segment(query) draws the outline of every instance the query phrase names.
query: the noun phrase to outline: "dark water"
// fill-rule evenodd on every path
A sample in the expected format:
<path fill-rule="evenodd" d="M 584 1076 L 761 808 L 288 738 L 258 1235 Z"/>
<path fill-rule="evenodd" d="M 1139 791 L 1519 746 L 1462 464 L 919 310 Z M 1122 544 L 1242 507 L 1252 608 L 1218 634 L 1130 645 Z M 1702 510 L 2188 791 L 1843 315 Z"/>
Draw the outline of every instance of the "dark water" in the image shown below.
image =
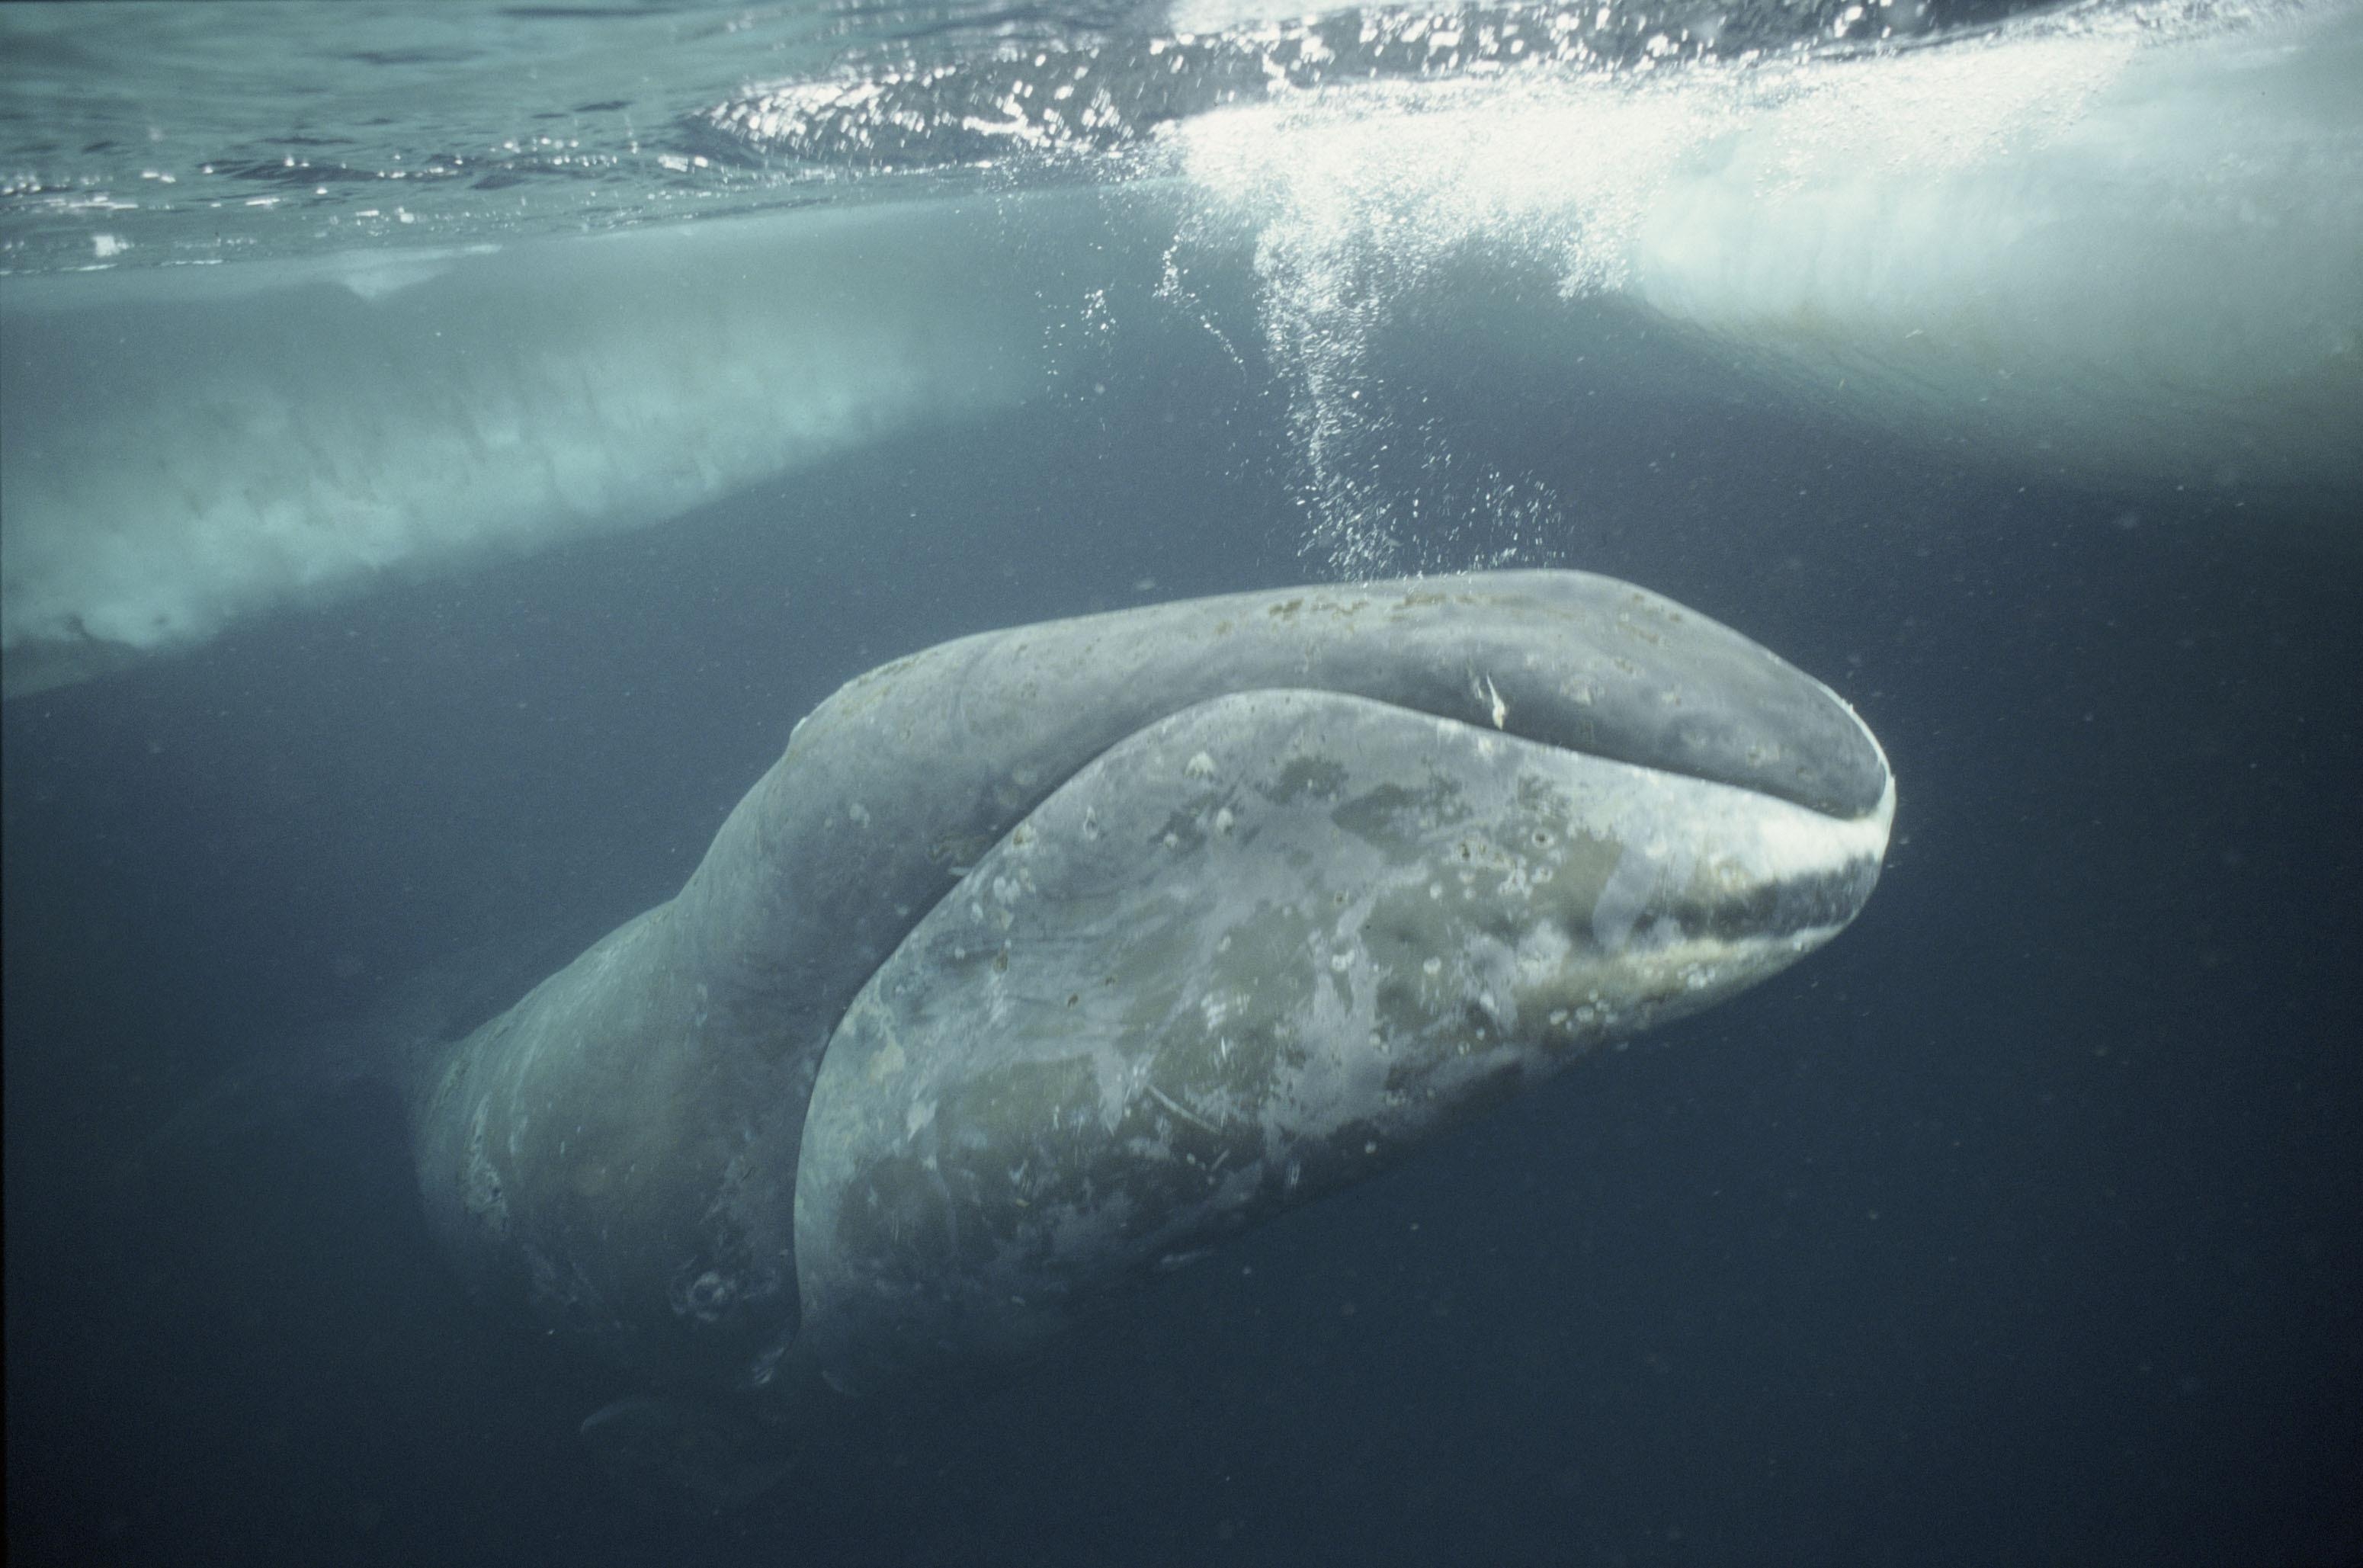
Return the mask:
<path fill-rule="evenodd" d="M 2063 493 L 1937 464 L 1759 406 L 1685 430 L 1687 462 L 1641 444 L 1606 461 L 1573 416 L 1508 384 L 1457 388 L 1462 440 L 1551 479 L 1575 502 L 1551 557 L 1645 582 L 1741 627 L 1854 697 L 1894 758 L 1903 798 L 1887 879 L 1857 928 L 1814 960 L 1719 1012 L 1587 1064 L 1396 1173 L 1293 1216 L 1181 1274 L 1007 1385 L 896 1409 L 721 1524 L 682 1523 L 620 1498 L 576 1447 L 574 1422 L 627 1385 L 523 1327 L 471 1308 L 428 1250 L 392 1106 L 358 1093 L 218 1147 L 156 1152 L 148 1137 L 216 1067 L 252 1049 L 324 1028 L 451 947 L 571 919 L 596 928 L 670 893 L 799 712 L 867 663 L 972 627 L 1297 575 L 1288 455 L 1259 395 L 1212 357 L 1149 367 L 1109 406 L 932 430 L 693 521 L 237 633 L 200 654 L 6 707 L 8 1538 L 17 1562 L 1788 1562 L 2330 1563 L 2363 1552 L 2363 1084 L 2353 974 L 2363 961 L 2354 556 L 2331 503 Z"/>
<path fill-rule="evenodd" d="M 1185 309 L 1150 310 L 1165 233 L 1074 227 L 978 271 L 1118 279 L 1068 327 L 1107 336 L 1015 406 L 945 406 L 681 521 L 508 558 L 395 571 L 325 609 L 270 602 L 213 641 L 1 707 L 8 1548 L 16 1563 L 200 1563 L 2331 1564 L 2363 1560 L 2363 768 L 2360 500 L 2328 461 L 2307 487 L 2268 470 L 2194 485 L 1961 440 L 1924 407 L 1880 431 L 1794 380 L 1712 379 L 1607 308 L 1554 332 L 1554 266 L 1484 230 L 1389 298 L 1383 250 L 1337 251 L 1344 293 L 1291 317 L 1245 241 L 1193 274 Z M 1633 579 L 1732 624 L 1850 697 L 1893 760 L 1902 800 L 1884 881 L 1858 924 L 1822 953 L 1718 1010 L 1584 1063 L 1405 1167 L 1255 1231 L 1111 1313 L 1014 1378 L 874 1407 L 745 1511 L 693 1521 L 619 1494 L 574 1434 L 630 1380 L 465 1296 L 428 1242 L 394 1105 L 368 1088 L 289 1101 L 248 1124 L 182 1114 L 238 1063 L 321 1057 L 422 972 L 538 967 L 674 891 L 803 712 L 869 665 L 980 628 L 1317 576 L 1360 560 L 1329 527 L 1340 508 L 1384 534 L 1393 569 L 1564 564 Z M 661 127 L 750 78 L 715 18 L 601 11 L 539 94 L 596 120 L 633 222 L 804 188 L 760 157 L 670 201 L 627 105 L 586 85 L 661 37 L 687 52 Z M 226 240 L 186 194 L 131 219 L 46 198 L 94 187 L 75 164 L 54 188 L 0 192 L 6 260 L 83 259 L 101 221 L 143 257 L 231 246 L 300 260 L 361 187 L 250 214 Z M 931 9 L 764 10 L 754 36 L 775 53 L 930 37 Z M 454 103 L 384 132 L 373 179 L 508 91 L 489 65 Z M 1059 27 L 1048 12 L 950 9 L 995 47 Z M 340 84 L 346 109 L 437 64 L 396 51 Z M 439 238 L 482 238 L 478 196 L 417 203 Z M 550 212 L 591 217 L 571 164 L 539 174 Z M 11 138 L 61 112 L 18 70 Z M 165 80 L 227 46 L 178 22 Z M 46 30 L 39 68 L 72 86 L 72 28 Z M 557 8 L 518 7 L 502 19 L 534 48 Z M 1325 468 L 1307 458 L 1307 414 L 1336 419 Z M 372 9 L 358 61 L 405 24 Z M 202 171 L 219 126 L 168 148 Z M 4 357 L 17 398 L 45 369 Z"/>

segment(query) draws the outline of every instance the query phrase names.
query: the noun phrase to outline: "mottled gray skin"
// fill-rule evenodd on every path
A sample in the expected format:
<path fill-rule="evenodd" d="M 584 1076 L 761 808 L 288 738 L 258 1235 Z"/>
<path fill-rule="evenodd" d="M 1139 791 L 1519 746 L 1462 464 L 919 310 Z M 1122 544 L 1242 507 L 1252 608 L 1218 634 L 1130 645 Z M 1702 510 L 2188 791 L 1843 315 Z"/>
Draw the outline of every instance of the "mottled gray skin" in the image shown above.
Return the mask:
<path fill-rule="evenodd" d="M 1523 573 L 1231 595 L 985 634 L 937 647 L 857 678 L 798 726 L 785 754 L 733 812 L 681 895 L 622 927 L 477 1032 L 422 1062 L 412 1100 L 420 1182 L 434 1229 L 468 1274 L 662 1385 L 753 1396 L 786 1410 L 820 1381 L 852 1393 L 1032 1349 L 1076 1307 L 1234 1229 L 1371 1172 L 1592 1046 L 1713 1003 L 1802 956 L 1849 921 L 1874 884 L 1893 802 L 1887 765 L 1866 729 L 1828 690 L 1726 628 L 1630 585 L 1574 573 Z"/>

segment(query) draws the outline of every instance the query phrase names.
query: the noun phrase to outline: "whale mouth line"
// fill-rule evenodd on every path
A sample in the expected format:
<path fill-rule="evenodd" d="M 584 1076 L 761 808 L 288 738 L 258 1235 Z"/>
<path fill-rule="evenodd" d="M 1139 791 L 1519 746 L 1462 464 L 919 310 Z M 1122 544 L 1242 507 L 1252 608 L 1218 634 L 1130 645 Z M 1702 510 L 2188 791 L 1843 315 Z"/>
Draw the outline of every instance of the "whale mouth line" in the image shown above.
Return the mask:
<path fill-rule="evenodd" d="M 1597 781 L 1612 781 L 1610 814 L 1592 825 L 1619 832 L 1681 800 L 1680 810 L 1707 810 L 1734 827 L 1760 881 L 1742 894 L 1727 890 L 1666 910 L 1684 932 L 1722 943 L 1821 944 L 1850 923 L 1867 899 L 1883 864 L 1897 795 L 1883 751 L 1852 707 L 1830 693 L 1876 753 L 1881 773 L 1881 795 L 1869 810 L 1847 816 L 1757 786 L 1659 762 L 1636 761 L 1413 704 L 1366 695 L 1332 686 L 1271 684 L 1237 688 L 1182 704 L 1133 728 L 1046 787 L 996 838 L 961 863 L 952 864 L 939 895 L 915 910 L 898 937 L 897 948 L 940 911 L 978 896 L 991 904 L 1004 861 L 1028 835 L 1059 830 L 1044 821 L 1067 792 L 1082 787 L 1130 751 L 1159 747 L 1174 735 L 1257 704 L 1304 704 L 1315 710 L 1359 709 L 1375 731 L 1407 724 L 1430 728 L 1440 745 L 1437 753 L 1403 752 L 1393 768 L 1358 781 L 1358 797 L 1409 782 L 1422 784 L 1452 770 L 1451 751 L 1515 765 L 1517 753 L 1575 766 Z M 1200 750 L 1182 768 L 1192 779 L 1217 788 L 1230 765 Z M 1626 793 L 1636 782 L 1645 784 L 1641 797 Z M 831 1022 L 832 1032 L 845 1021 L 842 1010 Z"/>
<path fill-rule="evenodd" d="M 1675 780 L 1725 788 L 1798 807 L 1839 826 L 1877 825 L 1882 840 L 1895 809 L 1895 780 L 1882 745 L 1851 705 L 1822 686 L 1831 704 L 1846 715 L 1877 760 L 1882 792 L 1867 808 L 1850 812 L 1834 809 L 1814 800 L 1664 759 L 1645 759 L 1574 744 L 1540 728 L 1517 724 L 1518 710 L 1503 702 L 1497 691 L 1485 691 L 1492 705 L 1485 717 L 1491 723 L 1429 705 L 1364 694 L 1339 685 L 1273 684 L 1240 686 L 1186 702 L 1148 720 L 1079 764 L 1042 791 L 1043 800 L 1089 770 L 1097 761 L 1146 733 L 1199 709 L 1245 697 L 1297 694 L 1326 698 L 1344 698 L 1459 729 Z"/>
<path fill-rule="evenodd" d="M 1559 738 L 1513 723 L 1514 714 L 1488 679 L 1483 683 L 1492 729 L 1502 737 L 1570 755 L 1628 767 L 1664 777 L 1725 787 L 1795 806 L 1842 825 L 1876 820 L 1883 827 L 1892 819 L 1894 804 L 1894 780 L 1882 746 L 1851 705 L 1823 686 L 1831 703 L 1848 716 L 1877 758 L 1883 784 L 1881 795 L 1868 809 L 1850 813 L 1834 810 L 1815 801 L 1661 759 L 1643 760 L 1571 744 Z M 1483 733 L 1487 726 L 1459 715 L 1384 698 L 1367 698 L 1380 706 Z M 1270 691 L 1299 690 L 1348 696 L 1357 695 L 1334 688 L 1270 686 L 1256 689 Z"/>

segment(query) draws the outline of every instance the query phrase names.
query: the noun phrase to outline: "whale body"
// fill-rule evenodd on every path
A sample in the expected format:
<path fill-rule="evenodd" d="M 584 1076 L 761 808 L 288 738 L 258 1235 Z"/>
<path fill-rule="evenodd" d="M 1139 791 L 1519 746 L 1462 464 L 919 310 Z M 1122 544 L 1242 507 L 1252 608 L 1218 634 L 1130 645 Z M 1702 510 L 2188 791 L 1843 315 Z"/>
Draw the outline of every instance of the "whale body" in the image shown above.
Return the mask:
<path fill-rule="evenodd" d="M 434 1233 L 469 1280 L 664 1389 L 721 1399 L 791 1429 L 817 1406 L 1032 1354 L 1088 1306 L 1243 1227 L 1378 1171 L 1593 1048 L 1712 1005 L 1792 963 L 1847 925 L 1875 884 L 1895 801 L 1887 762 L 1865 725 L 1822 684 L 1717 623 L 1629 584 L 1572 572 L 1525 572 L 1264 592 L 1165 605 L 974 636 L 893 662 L 854 680 L 798 725 L 784 754 L 734 810 L 680 895 L 619 928 L 472 1034 L 417 1054 L 410 1095 L 416 1175 Z"/>

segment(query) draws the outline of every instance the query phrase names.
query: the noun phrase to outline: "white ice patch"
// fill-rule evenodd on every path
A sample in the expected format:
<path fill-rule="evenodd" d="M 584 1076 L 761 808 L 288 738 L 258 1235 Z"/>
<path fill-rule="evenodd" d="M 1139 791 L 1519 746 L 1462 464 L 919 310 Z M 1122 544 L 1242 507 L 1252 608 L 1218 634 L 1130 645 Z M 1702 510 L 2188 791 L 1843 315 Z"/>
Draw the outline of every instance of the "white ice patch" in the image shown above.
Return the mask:
<path fill-rule="evenodd" d="M 1254 225 L 1266 338 L 1286 375 L 1319 545 L 1347 571 L 1387 565 L 1408 526 L 1368 473 L 1393 440 L 1368 361 L 1372 337 L 1417 290 L 1451 280 L 1471 254 L 1557 276 L 1572 322 L 1601 315 L 1600 333 L 1552 339 L 1585 350 L 1616 342 L 1618 310 L 1680 324 L 1700 363 L 1725 375 L 1734 359 L 1873 421 L 1948 442 L 1968 436 L 2006 457 L 2102 474 L 2343 482 L 2363 466 L 2363 4 L 2194 0 L 2029 17 L 1991 34 L 1882 54 L 1716 62 L 1613 74 L 1527 70 L 1481 78 L 1338 86 L 1184 122 L 1170 131 L 1185 172 L 1216 207 Z"/>
<path fill-rule="evenodd" d="M 202 277 L 5 281 L 11 361 L 40 365 L 40 395 L 0 399 L 0 552 L 6 555 L 0 647 L 98 642 L 139 651 L 202 640 L 253 611 L 355 590 L 383 573 L 430 572 L 488 554 L 527 552 L 589 533 L 645 526 L 915 422 L 1018 402 L 1041 385 L 1045 357 L 1032 294 L 1015 281 L 998 292 L 975 261 L 999 218 L 982 209 L 943 204 L 891 210 L 845 210 L 416 256 L 205 269 Z"/>

